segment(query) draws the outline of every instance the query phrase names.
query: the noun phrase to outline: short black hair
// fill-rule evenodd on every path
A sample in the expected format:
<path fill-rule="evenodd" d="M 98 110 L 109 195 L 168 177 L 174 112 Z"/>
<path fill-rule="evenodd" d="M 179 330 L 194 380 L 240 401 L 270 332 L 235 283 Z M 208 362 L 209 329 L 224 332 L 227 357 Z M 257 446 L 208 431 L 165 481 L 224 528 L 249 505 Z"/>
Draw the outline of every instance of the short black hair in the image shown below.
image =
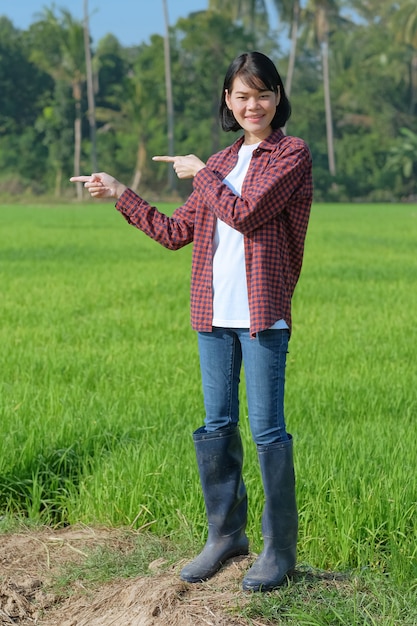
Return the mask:
<path fill-rule="evenodd" d="M 225 132 L 232 131 L 239 131 L 241 127 L 227 106 L 225 96 L 227 90 L 229 94 L 232 89 L 234 79 L 238 76 L 247 86 L 255 89 L 272 91 L 276 94 L 280 93 L 280 100 L 276 108 L 276 113 L 271 123 L 272 129 L 283 128 L 291 115 L 291 105 L 286 95 L 284 86 L 282 80 L 276 67 L 269 57 L 260 52 L 254 51 L 241 54 L 233 60 L 228 69 L 225 76 L 219 111 L 219 115 L 222 128 Z"/>

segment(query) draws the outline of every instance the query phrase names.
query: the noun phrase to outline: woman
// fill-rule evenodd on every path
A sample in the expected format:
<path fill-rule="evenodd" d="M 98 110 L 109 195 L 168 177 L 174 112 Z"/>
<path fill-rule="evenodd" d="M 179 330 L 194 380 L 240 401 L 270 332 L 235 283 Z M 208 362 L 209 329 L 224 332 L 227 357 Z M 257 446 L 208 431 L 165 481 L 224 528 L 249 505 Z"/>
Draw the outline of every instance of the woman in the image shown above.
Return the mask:
<path fill-rule="evenodd" d="M 188 200 L 168 218 L 106 172 L 71 178 L 72 182 L 83 182 L 93 198 L 117 197 L 116 208 L 127 221 L 167 248 L 177 249 L 193 241 L 191 300 L 191 325 L 197 331 L 206 417 L 203 426 L 194 432 L 193 437 L 208 521 L 208 539 L 201 553 L 181 571 L 181 579 L 190 582 L 200 582 L 213 576 L 228 558 L 248 553 L 248 540 L 246 535 L 247 497 L 242 475 L 243 454 L 238 425 L 239 411 L 238 389 L 242 362 L 244 363 L 250 428 L 258 452 L 265 497 L 262 519 L 263 551 L 244 577 L 243 589 L 255 591 L 268 591 L 282 584 L 295 566 L 298 524 L 291 436 L 287 433 L 284 416 L 284 391 L 286 356 L 291 329 L 291 299 L 300 273 L 312 197 L 312 167 L 309 149 L 301 139 L 284 135 L 283 130 L 291 111 L 281 78 L 271 60 L 258 51 L 239 55 L 226 72 L 220 107 L 220 119 L 224 132 L 243 130 L 243 135 L 229 147 L 209 158 L 206 165 L 196 156 L 158 156 L 154 160 L 172 163 L 179 178 L 193 178 L 193 191 Z"/>

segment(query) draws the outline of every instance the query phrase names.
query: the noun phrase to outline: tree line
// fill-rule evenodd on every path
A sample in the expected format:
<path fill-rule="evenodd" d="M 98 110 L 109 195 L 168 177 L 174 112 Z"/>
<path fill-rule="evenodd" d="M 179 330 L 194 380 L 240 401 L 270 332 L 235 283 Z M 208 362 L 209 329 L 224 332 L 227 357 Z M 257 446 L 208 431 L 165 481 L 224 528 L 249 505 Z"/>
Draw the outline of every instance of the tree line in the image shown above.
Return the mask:
<path fill-rule="evenodd" d="M 285 80 L 293 111 L 285 132 L 303 137 L 312 149 L 316 201 L 417 201 L 417 5 L 414 0 L 306 0 L 273 0 L 279 20 L 276 28 L 263 0 L 208 0 L 207 10 L 195 12 L 168 27 L 167 0 L 161 2 L 167 28 L 165 36 L 152 35 L 149 42 L 125 48 L 112 33 L 94 43 L 89 34 L 88 0 L 84 0 L 84 20 L 76 20 L 67 9 L 46 8 L 27 30 L 17 29 L 7 17 L 0 17 L 0 195 L 51 194 L 60 197 L 75 193 L 66 181 L 74 173 L 107 170 L 138 191 L 161 197 L 181 197 L 190 191 L 190 181 L 177 181 L 168 167 L 152 162 L 151 155 L 172 152 L 179 154 L 195 153 L 204 160 L 234 139 L 220 130 L 217 113 L 224 74 L 231 59 L 244 50 L 258 49 L 272 57 Z"/>

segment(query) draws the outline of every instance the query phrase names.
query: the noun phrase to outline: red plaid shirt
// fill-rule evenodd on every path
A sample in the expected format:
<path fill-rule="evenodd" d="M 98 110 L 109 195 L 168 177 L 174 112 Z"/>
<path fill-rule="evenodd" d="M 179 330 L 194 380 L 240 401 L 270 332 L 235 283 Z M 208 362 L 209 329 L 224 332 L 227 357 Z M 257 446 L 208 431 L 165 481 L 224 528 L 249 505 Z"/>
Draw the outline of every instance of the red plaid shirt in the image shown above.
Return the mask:
<path fill-rule="evenodd" d="M 301 271 L 305 238 L 312 200 L 312 165 L 310 152 L 304 141 L 298 138 L 284 135 L 281 130 L 274 130 L 255 150 L 242 189 L 241 197 L 237 196 L 222 181 L 237 163 L 239 149 L 243 141 L 243 136 L 229 147 L 209 158 L 205 167 L 194 176 L 192 193 L 184 205 L 175 210 L 171 217 L 166 216 L 127 188 L 115 205 L 127 221 L 167 248 L 174 250 L 193 242 L 191 293 L 191 323 L 194 330 L 210 332 L 212 328 L 213 305 L 212 300 L 212 244 L 216 217 L 243 234 L 244 239 L 250 318 L 250 330 L 252 335 L 271 326 L 280 319 L 284 319 L 291 330 L 291 299 Z"/>

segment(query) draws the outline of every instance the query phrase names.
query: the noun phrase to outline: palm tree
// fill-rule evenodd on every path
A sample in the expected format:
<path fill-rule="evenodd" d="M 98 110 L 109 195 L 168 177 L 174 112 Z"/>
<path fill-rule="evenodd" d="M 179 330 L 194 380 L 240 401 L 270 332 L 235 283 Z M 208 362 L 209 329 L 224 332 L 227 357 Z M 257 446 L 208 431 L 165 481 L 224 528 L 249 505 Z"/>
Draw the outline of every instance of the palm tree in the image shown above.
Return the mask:
<path fill-rule="evenodd" d="M 274 0 L 274 4 L 279 15 L 282 21 L 290 23 L 290 42 L 291 40 L 287 74 L 285 84 L 285 90 L 288 97 L 290 96 L 292 86 L 295 64 L 299 25 L 300 13 L 300 0 Z"/>
<path fill-rule="evenodd" d="M 267 32 L 268 28 L 268 13 L 266 0 L 209 0 L 209 10 L 221 12 L 223 16 L 229 17 L 234 22 L 239 22 L 252 34 L 253 46 L 256 46 L 257 31 Z"/>
<path fill-rule="evenodd" d="M 165 26 L 164 43 L 165 76 L 166 89 L 167 109 L 168 139 L 168 155 L 174 155 L 174 108 L 172 90 L 171 65 L 170 45 L 169 26 L 169 21 L 167 5 L 167 0 L 162 0 L 163 6 L 164 22 Z M 168 189 L 173 190 L 175 186 L 176 178 L 172 167 L 168 167 Z"/>
<path fill-rule="evenodd" d="M 414 115 L 417 111 L 417 6 L 414 0 L 408 0 L 402 4 L 394 16 L 393 23 L 395 30 L 397 40 L 405 45 L 409 53 L 410 63 L 410 115 Z"/>
<path fill-rule="evenodd" d="M 82 87 L 85 80 L 84 33 L 83 24 L 73 18 L 68 10 L 61 9 L 61 19 L 56 16 L 53 9 L 45 8 L 40 21 L 33 24 L 32 33 L 39 44 L 33 47 L 32 61 L 51 76 L 55 82 L 63 82 L 71 87 L 75 110 L 74 129 L 74 175 L 80 175 L 82 127 Z M 82 184 L 77 182 L 76 187 L 77 198 L 82 199 Z"/>
<path fill-rule="evenodd" d="M 146 98 L 146 94 L 153 94 L 151 87 L 153 81 L 148 81 L 149 88 L 144 88 L 142 83 L 143 75 L 142 66 L 139 70 L 135 67 L 137 60 L 143 57 L 138 55 L 133 63 L 123 47 L 115 36 L 109 34 L 99 40 L 96 50 L 95 61 L 97 74 L 93 77 L 96 83 L 100 82 L 100 88 L 95 90 L 100 94 L 96 111 L 97 117 L 101 124 L 100 133 L 116 137 L 137 136 L 136 155 L 133 172 L 129 187 L 135 191 L 139 189 L 147 159 L 146 145 L 149 133 L 149 121 L 155 114 L 155 101 Z M 163 74 L 163 64 L 161 60 L 161 48 L 158 44 L 157 51 L 153 52 L 154 61 L 145 55 L 144 64 L 153 68 L 156 74 Z M 108 163 L 109 155 L 103 154 L 101 158 Z"/>
<path fill-rule="evenodd" d="M 92 171 L 96 172 L 98 168 L 97 165 L 96 130 L 95 102 L 91 54 L 88 9 L 88 0 L 84 0 L 84 42 L 86 69 L 87 87 L 88 109 L 88 117 L 90 130 L 91 148 L 91 157 Z"/>
<path fill-rule="evenodd" d="M 324 96 L 326 127 L 326 132 L 328 156 L 328 165 L 330 174 L 335 177 L 336 171 L 332 113 L 330 87 L 329 62 L 329 48 L 330 18 L 338 14 L 337 0 L 309 0 L 305 13 L 306 19 L 310 25 L 309 34 L 319 46 L 322 66 L 322 73 Z"/>

